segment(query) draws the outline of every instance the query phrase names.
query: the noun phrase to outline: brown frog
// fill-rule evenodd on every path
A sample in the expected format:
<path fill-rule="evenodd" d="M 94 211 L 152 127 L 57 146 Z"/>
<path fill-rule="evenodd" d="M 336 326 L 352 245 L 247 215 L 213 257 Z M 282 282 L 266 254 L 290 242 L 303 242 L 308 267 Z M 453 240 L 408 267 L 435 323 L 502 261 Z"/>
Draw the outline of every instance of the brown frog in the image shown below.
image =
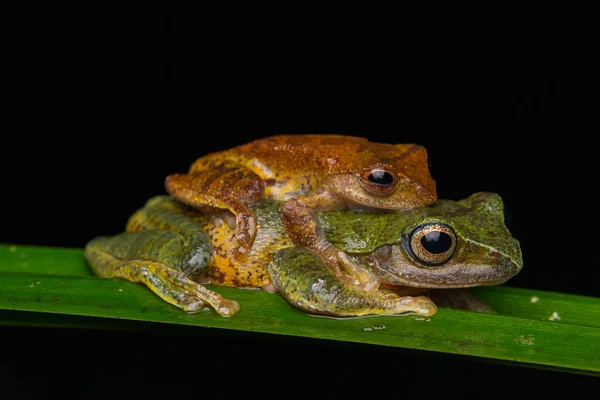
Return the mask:
<path fill-rule="evenodd" d="M 235 216 L 236 236 L 241 251 L 248 252 L 253 244 L 259 227 L 254 214 L 248 206 L 262 199 L 282 201 L 279 214 L 288 235 L 296 246 L 318 253 L 340 278 L 349 279 L 362 289 L 373 290 L 378 286 L 365 271 L 346 257 L 325 239 L 313 213 L 350 208 L 357 210 L 401 210 L 430 205 L 437 200 L 435 183 L 429 172 L 426 149 L 420 145 L 375 143 L 360 137 L 329 134 L 307 134 L 302 135 L 283 135 L 268 137 L 226 150 L 206 155 L 195 161 L 187 174 L 174 174 L 167 177 L 165 185 L 167 190 L 175 199 L 202 210 L 208 207 L 229 210 Z"/>

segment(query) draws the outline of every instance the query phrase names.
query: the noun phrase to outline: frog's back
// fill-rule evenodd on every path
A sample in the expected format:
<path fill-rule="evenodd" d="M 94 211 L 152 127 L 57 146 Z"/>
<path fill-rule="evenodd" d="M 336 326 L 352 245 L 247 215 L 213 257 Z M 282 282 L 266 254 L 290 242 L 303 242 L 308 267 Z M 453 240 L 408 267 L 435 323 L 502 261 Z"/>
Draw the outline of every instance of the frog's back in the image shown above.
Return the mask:
<path fill-rule="evenodd" d="M 427 164 L 427 155 L 423 146 L 412 144 L 392 144 L 369 142 L 366 138 L 333 134 L 304 134 L 300 135 L 278 135 L 260 139 L 223 151 L 209 154 L 196 160 L 190 168 L 190 173 L 206 170 L 222 164 L 243 166 L 256 174 L 265 181 L 265 199 L 284 200 L 303 194 L 314 193 L 320 191 L 325 177 L 334 174 L 361 173 L 365 168 L 379 164 L 389 164 L 395 166 L 399 172 L 409 177 L 413 177 L 426 186 L 430 179 Z"/>
<path fill-rule="evenodd" d="M 284 175 L 291 176 L 298 174 L 312 174 L 320 176 L 338 173 L 352 173 L 379 162 L 394 163 L 404 159 L 417 150 L 425 150 L 422 146 L 411 144 L 392 144 L 371 142 L 362 137 L 333 134 L 303 134 L 301 135 L 279 135 L 255 140 L 251 142 L 219 152 L 209 154 L 198 159 L 191 168 L 191 172 L 203 169 L 215 163 L 226 161 L 245 166 L 265 179 L 276 179 Z"/>

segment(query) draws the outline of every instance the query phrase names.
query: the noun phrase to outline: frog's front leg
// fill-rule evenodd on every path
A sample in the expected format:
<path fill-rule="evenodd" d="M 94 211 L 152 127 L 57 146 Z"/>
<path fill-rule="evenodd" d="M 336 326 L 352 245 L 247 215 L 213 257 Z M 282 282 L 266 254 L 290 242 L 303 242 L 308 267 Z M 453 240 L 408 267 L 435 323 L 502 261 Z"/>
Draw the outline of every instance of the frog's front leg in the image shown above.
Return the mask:
<path fill-rule="evenodd" d="M 232 212 L 236 219 L 236 239 L 244 249 L 249 250 L 253 245 L 257 231 L 257 224 L 255 214 L 247 207 L 260 199 L 264 191 L 264 181 L 255 173 L 243 167 L 235 166 L 219 165 L 206 170 L 196 171 L 189 174 L 174 174 L 167 177 L 165 183 L 165 187 L 168 193 L 176 199 L 193 207 L 201 209 L 207 206 L 222 209 L 227 209 Z"/>
<path fill-rule="evenodd" d="M 379 284 L 377 279 L 363 268 L 326 240 L 313 213 L 344 208 L 346 205 L 342 200 L 328 192 L 324 192 L 317 195 L 311 195 L 288 200 L 281 205 L 279 213 L 282 222 L 291 240 L 296 246 L 314 251 L 322 257 L 325 262 L 334 272 L 339 279 L 368 291 L 378 290 Z"/>
<path fill-rule="evenodd" d="M 181 235 L 167 230 L 151 230 L 149 231 L 126 232 L 112 237 L 99 237 L 89 242 L 85 249 L 85 258 L 96 275 L 108 278 L 119 278 L 144 284 L 162 299 L 188 312 L 195 312 L 201 310 L 207 304 L 222 316 L 231 316 L 240 310 L 237 302 L 225 299 L 220 295 L 189 279 L 188 275 L 199 272 L 211 260 L 203 254 L 203 249 L 190 249 Z"/>
<path fill-rule="evenodd" d="M 392 292 L 382 288 L 375 291 L 364 291 L 354 286 L 348 285 L 338 279 L 335 274 L 318 255 L 311 251 L 295 247 L 290 247 L 278 250 L 269 266 L 269 273 L 273 284 L 279 293 L 289 302 L 299 308 L 313 314 L 320 314 L 343 317 L 374 315 L 388 315 L 406 313 L 414 313 L 425 316 L 430 316 L 436 313 L 437 307 L 429 298 L 422 296 L 405 296 L 401 297 Z"/>

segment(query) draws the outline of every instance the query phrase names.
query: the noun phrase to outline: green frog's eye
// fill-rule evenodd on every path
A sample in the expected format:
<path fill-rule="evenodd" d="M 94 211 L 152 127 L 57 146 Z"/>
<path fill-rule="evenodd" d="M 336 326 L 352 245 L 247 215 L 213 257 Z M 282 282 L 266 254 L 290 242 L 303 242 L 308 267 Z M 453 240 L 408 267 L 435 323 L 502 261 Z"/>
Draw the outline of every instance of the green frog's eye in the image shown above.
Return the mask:
<path fill-rule="evenodd" d="M 363 188 L 373 194 L 382 195 L 386 195 L 391 193 L 395 187 L 398 181 L 397 172 L 389 166 L 374 166 L 364 170 L 361 177 L 361 181 Z"/>
<path fill-rule="evenodd" d="M 444 224 L 438 223 L 428 223 L 415 228 L 408 238 L 408 247 L 413 257 L 423 264 L 434 265 L 438 265 L 447 261 L 453 254 L 456 248 L 457 238 L 452 228 Z"/>

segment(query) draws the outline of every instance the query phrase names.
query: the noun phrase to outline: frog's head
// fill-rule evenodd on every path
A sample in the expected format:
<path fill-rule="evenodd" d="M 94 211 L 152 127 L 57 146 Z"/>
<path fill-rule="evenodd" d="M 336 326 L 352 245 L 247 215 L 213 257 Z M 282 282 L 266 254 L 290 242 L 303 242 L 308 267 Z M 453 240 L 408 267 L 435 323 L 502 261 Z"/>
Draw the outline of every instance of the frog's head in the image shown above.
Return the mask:
<path fill-rule="evenodd" d="M 324 179 L 326 188 L 348 203 L 351 208 L 364 209 L 402 210 L 430 205 L 437 200 L 436 185 L 429 171 L 427 151 L 423 146 L 400 144 L 396 145 L 386 144 L 371 145 L 372 151 L 359 151 L 352 155 L 353 159 L 344 161 L 337 164 L 347 166 L 346 170 L 327 175 Z"/>
<path fill-rule="evenodd" d="M 504 223 L 503 203 L 499 195 L 481 192 L 460 201 L 440 200 L 431 206 L 395 213 L 356 213 L 349 215 L 325 213 L 321 218 L 326 237 L 345 252 L 356 256 L 360 262 L 383 282 L 389 284 L 416 287 L 439 288 L 453 288 L 501 284 L 518 273 L 522 267 L 522 258 L 519 243 L 510 233 Z"/>

